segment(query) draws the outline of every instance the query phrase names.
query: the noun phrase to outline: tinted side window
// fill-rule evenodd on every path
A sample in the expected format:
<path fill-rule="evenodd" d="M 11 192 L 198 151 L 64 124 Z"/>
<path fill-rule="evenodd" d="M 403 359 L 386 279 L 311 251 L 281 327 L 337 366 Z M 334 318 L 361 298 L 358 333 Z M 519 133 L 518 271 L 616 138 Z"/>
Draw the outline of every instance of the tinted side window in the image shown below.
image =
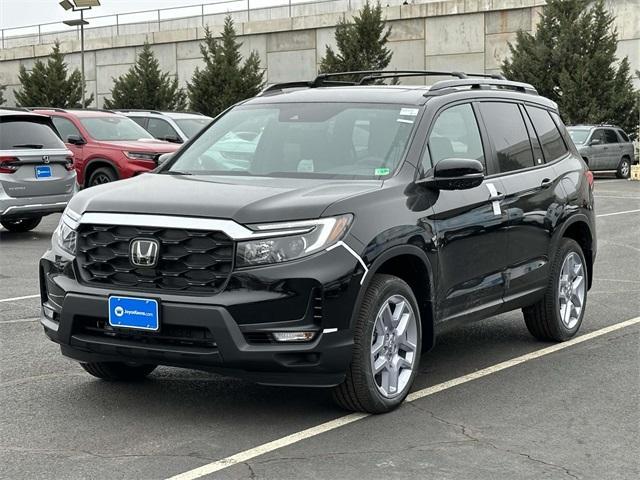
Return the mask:
<path fill-rule="evenodd" d="M 38 148 L 48 149 L 49 148 L 62 149 L 66 148 L 64 144 L 50 125 L 40 120 L 28 120 L 17 117 L 0 118 L 0 149 L 5 150 L 28 147 L 20 147 L 20 145 L 38 145 Z"/>
<path fill-rule="evenodd" d="M 553 121 L 548 111 L 539 108 L 526 106 L 526 109 L 532 121 L 542 147 L 546 161 L 549 162 L 559 158 L 567 152 L 567 148 L 556 125 Z"/>
<path fill-rule="evenodd" d="M 595 131 L 592 136 L 591 141 L 595 140 L 599 140 L 601 143 L 605 143 L 605 137 L 604 130 L 600 129 L 599 129 Z"/>
<path fill-rule="evenodd" d="M 605 135 L 606 143 L 619 143 L 619 141 L 615 131 L 611 129 L 606 129 L 605 131 Z"/>
<path fill-rule="evenodd" d="M 518 105 L 513 103 L 483 102 L 480 108 L 490 137 L 495 145 L 500 171 L 507 172 L 534 166 L 534 160 L 528 133 Z"/>
<path fill-rule="evenodd" d="M 136 123 L 142 127 L 146 129 L 148 119 L 145 117 L 128 117 L 130 118 Z"/>
<path fill-rule="evenodd" d="M 80 133 L 76 126 L 69 120 L 65 118 L 59 117 L 52 117 L 52 120 L 62 139 L 66 142 L 69 136 L 74 135 L 82 137 Z"/>
<path fill-rule="evenodd" d="M 150 117 L 147 130 L 156 138 L 160 139 L 164 139 L 173 137 L 178 138 L 177 133 L 169 123 L 163 120 Z"/>
<path fill-rule="evenodd" d="M 629 138 L 624 131 L 620 130 L 617 130 L 618 134 L 619 134 L 623 141 L 624 142 L 630 142 Z"/>
<path fill-rule="evenodd" d="M 428 150 L 431 160 L 430 166 L 427 159 L 423 157 L 423 168 L 427 170 L 442 160 L 448 158 L 463 158 L 479 160 L 484 163 L 484 152 L 476 118 L 471 104 L 462 104 L 450 108 L 441 113 L 437 118 L 428 139 Z"/>

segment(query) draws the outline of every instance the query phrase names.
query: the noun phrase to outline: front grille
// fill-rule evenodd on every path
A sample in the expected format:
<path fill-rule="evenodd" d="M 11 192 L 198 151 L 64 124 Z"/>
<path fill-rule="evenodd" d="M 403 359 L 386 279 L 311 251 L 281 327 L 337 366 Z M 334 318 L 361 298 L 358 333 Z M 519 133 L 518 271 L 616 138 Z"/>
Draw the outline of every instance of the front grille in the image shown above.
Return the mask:
<path fill-rule="evenodd" d="M 217 345 L 211 331 L 207 328 L 195 326 L 163 324 L 159 332 L 149 332 L 134 330 L 122 330 L 111 327 L 106 320 L 100 318 L 80 316 L 74 320 L 74 333 L 84 334 L 105 339 L 111 338 L 119 340 L 124 340 L 137 343 L 141 345 L 154 346 L 191 347 L 197 348 L 216 349 Z"/>
<path fill-rule="evenodd" d="M 88 284 L 138 289 L 146 291 L 175 291 L 191 293 L 212 294 L 220 292 L 225 286 L 233 267 L 234 249 L 233 241 L 223 232 L 164 228 L 105 225 L 81 225 L 78 233 L 77 260 L 82 280 Z M 160 243 L 158 264 L 154 267 L 137 267 L 132 264 L 129 257 L 130 242 L 137 238 L 152 238 Z"/>

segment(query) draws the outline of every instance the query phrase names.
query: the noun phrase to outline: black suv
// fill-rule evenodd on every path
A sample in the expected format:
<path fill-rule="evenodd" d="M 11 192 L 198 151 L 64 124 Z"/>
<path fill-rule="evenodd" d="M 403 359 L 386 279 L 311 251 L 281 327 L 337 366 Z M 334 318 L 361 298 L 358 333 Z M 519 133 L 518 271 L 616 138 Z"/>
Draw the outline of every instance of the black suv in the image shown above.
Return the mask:
<path fill-rule="evenodd" d="M 264 384 L 333 387 L 336 401 L 347 409 L 384 413 L 400 404 L 410 390 L 423 351 L 430 349 L 442 329 L 522 308 L 528 331 L 541 340 L 563 341 L 575 335 L 582 322 L 596 254 L 593 180 L 561 121 L 555 103 L 539 96 L 532 86 L 494 77 L 456 73 L 430 87 L 378 85 L 385 78 L 442 74 L 442 72 L 350 72 L 349 82 L 324 74 L 313 81 L 273 85 L 258 96 L 230 108 L 153 173 L 83 191 L 72 199 L 40 264 L 43 326 L 47 335 L 94 376 L 110 380 L 142 379 L 158 365 L 218 371 Z"/>

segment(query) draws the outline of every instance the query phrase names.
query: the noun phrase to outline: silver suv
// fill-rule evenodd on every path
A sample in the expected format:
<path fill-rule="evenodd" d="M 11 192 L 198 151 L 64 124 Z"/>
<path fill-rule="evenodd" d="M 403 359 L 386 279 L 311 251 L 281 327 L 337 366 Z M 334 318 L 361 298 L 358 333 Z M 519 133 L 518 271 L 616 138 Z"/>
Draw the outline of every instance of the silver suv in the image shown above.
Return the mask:
<path fill-rule="evenodd" d="M 8 230 L 15 232 L 23 232 L 31 230 L 39 224 L 43 216 L 63 211 L 68 202 L 78 190 L 72 155 L 60 138 L 49 117 L 27 112 L 0 109 L 0 224 Z"/>
<path fill-rule="evenodd" d="M 578 125 L 567 127 L 569 133 L 579 152 L 592 171 L 615 170 L 618 178 L 629 178 L 634 156 L 634 145 L 622 129 L 613 125 Z"/>
<path fill-rule="evenodd" d="M 212 121 L 212 118 L 198 113 L 190 112 L 163 112 L 152 110 L 119 109 L 115 111 L 129 117 L 158 139 L 175 143 L 184 143 L 197 134 Z"/>

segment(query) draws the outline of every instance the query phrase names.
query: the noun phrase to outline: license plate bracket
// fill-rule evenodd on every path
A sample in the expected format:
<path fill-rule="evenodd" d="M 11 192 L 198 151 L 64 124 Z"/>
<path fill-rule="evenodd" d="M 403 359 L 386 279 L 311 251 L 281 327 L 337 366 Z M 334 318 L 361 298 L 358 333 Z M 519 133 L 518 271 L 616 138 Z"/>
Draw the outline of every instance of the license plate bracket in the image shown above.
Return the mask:
<path fill-rule="evenodd" d="M 151 331 L 159 331 L 160 324 L 159 315 L 159 306 L 158 301 L 154 299 L 131 297 L 115 296 L 111 296 L 108 300 L 109 315 L 108 316 L 110 326 L 117 328 Z"/>

